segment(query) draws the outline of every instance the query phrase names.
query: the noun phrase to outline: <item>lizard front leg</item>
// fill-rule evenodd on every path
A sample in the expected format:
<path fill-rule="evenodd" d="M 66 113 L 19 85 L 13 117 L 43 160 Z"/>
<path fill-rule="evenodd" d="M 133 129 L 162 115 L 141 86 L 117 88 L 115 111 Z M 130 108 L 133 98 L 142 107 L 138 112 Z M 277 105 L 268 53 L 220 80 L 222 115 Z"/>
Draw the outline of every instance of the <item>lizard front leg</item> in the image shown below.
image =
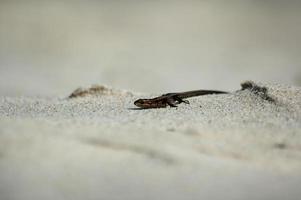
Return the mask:
<path fill-rule="evenodd" d="M 172 107 L 178 107 L 176 105 L 176 101 L 172 98 L 167 98 L 167 101 L 166 101 L 169 106 Z"/>

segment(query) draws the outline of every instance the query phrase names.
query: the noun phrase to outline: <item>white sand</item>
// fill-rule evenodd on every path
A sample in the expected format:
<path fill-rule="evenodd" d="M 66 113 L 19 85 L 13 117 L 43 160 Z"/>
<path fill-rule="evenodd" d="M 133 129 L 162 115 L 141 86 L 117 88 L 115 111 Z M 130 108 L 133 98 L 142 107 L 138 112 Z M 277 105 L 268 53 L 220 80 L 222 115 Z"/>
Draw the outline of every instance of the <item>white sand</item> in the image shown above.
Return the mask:
<path fill-rule="evenodd" d="M 276 103 L 267 102 L 248 90 L 235 92 L 224 95 L 213 95 L 191 98 L 190 105 L 180 104 L 178 108 L 170 108 L 143 110 L 134 109 L 133 101 L 138 98 L 157 96 L 148 94 L 142 95 L 117 90 L 71 99 L 54 97 L 48 98 L 18 98 L 0 97 L 0 199 L 57 199 L 103 199 L 107 200 L 118 199 L 140 200 L 144 199 L 214 199 L 274 199 L 301 199 L 301 88 L 272 84 L 264 84 L 268 89 L 270 96 L 276 99 Z"/>

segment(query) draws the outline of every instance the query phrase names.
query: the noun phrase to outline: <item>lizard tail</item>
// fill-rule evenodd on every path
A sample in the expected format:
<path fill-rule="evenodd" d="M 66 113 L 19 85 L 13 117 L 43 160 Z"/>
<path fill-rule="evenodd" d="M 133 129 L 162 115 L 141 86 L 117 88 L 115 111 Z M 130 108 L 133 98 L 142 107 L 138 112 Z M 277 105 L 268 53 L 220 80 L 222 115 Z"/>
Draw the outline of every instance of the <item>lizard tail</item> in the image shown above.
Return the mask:
<path fill-rule="evenodd" d="M 183 98 L 187 98 L 191 97 L 204 95 L 215 94 L 227 94 L 230 92 L 215 90 L 197 90 L 193 91 L 185 92 L 181 93 L 180 97 Z"/>

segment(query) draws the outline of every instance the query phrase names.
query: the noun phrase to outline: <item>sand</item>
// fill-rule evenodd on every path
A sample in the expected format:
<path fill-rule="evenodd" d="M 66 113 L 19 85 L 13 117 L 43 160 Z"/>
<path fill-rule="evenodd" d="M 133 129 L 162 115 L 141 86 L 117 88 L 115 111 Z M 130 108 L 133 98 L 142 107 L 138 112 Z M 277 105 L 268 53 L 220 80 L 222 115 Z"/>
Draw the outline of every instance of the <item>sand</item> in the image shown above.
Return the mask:
<path fill-rule="evenodd" d="M 57 199 L 104 199 L 108 200 L 127 199 L 135 200 L 148 199 L 209 199 L 213 200 L 220 199 L 300 199 L 301 192 L 301 88 L 277 84 L 257 83 L 268 89 L 267 93 L 274 101 L 265 100 L 260 94 L 250 90 L 236 91 L 229 94 L 201 96 L 189 99 L 190 105 L 181 104 L 176 108 L 169 108 L 142 110 L 134 107 L 133 101 L 139 98 L 154 97 L 159 94 L 143 94 L 106 87 L 92 87 L 79 95 L 73 98 L 68 98 L 69 94 L 59 97 L 0 97 L 0 199 Z"/>

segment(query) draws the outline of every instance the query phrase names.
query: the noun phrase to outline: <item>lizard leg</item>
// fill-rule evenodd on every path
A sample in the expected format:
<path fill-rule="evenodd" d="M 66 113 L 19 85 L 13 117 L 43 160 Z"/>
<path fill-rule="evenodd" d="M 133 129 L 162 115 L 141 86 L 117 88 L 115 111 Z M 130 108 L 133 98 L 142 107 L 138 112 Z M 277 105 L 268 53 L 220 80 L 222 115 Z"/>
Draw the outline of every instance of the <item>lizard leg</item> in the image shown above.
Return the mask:
<path fill-rule="evenodd" d="M 176 102 L 177 100 L 179 104 L 183 102 L 183 103 L 188 104 L 189 104 L 189 101 L 188 100 L 184 100 L 181 98 L 176 96 L 175 98 Z"/>
<path fill-rule="evenodd" d="M 178 107 L 176 105 L 176 101 L 174 99 L 168 98 L 167 100 L 167 104 L 171 107 Z"/>
<path fill-rule="evenodd" d="M 186 104 L 190 104 L 191 103 L 187 100 L 182 100 L 182 102 Z"/>

